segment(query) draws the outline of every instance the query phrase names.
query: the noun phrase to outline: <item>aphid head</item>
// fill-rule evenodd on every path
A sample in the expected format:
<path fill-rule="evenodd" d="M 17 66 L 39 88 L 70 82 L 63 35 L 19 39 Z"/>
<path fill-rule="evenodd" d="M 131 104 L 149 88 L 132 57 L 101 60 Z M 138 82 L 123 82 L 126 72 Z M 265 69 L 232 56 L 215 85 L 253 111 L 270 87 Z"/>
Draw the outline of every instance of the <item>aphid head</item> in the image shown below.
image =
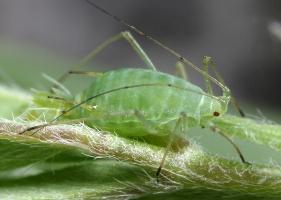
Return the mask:
<path fill-rule="evenodd" d="M 229 101 L 228 99 L 225 99 L 221 97 L 216 98 L 218 99 L 212 99 L 208 102 L 207 102 L 209 106 L 209 114 L 207 114 L 211 117 L 218 117 L 224 114 L 227 110 L 228 105 Z"/>

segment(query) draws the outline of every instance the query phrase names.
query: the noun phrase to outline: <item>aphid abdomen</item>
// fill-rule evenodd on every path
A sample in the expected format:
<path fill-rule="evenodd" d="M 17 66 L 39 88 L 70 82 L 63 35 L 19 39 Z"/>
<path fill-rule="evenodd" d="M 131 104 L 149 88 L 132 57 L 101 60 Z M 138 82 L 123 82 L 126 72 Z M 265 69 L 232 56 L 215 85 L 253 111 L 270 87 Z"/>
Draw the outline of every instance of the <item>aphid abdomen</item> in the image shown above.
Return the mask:
<path fill-rule="evenodd" d="M 87 103 L 88 105 L 95 106 L 97 112 L 102 113 L 104 117 L 97 120 L 92 121 L 90 125 L 104 129 L 117 132 L 119 134 L 126 136 L 135 136 L 151 134 L 153 132 L 157 131 L 157 134 L 168 134 L 173 124 L 179 117 L 181 112 L 185 112 L 189 119 L 190 125 L 188 126 L 193 126 L 192 123 L 199 123 L 202 111 L 199 107 L 206 103 L 205 99 L 202 103 L 202 95 L 204 92 L 198 87 L 186 81 L 167 74 L 155 71 L 143 69 L 120 69 L 122 70 L 111 71 L 106 73 L 102 76 L 97 78 L 89 88 L 83 93 L 82 97 L 85 99 L 92 96 L 112 89 L 131 85 L 152 83 L 171 84 L 182 88 L 186 88 L 192 91 L 178 89 L 170 87 L 157 86 L 149 87 L 147 86 L 122 90 L 110 93 L 99 97 Z M 154 124 L 156 124 L 155 130 L 150 129 L 150 127 L 145 127 L 144 123 L 138 119 L 134 113 L 136 110 L 142 114 L 145 120 Z M 83 110 L 83 115 L 94 115 L 95 112 Z M 203 98 L 208 99 L 204 96 Z"/>

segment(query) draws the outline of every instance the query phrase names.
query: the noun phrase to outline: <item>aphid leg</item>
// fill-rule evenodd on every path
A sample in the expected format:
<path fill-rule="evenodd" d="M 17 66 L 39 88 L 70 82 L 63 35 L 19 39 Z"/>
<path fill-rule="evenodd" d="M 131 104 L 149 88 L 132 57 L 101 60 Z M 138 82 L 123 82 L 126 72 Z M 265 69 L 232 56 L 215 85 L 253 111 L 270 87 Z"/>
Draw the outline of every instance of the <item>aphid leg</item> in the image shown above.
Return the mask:
<path fill-rule="evenodd" d="M 185 80 L 188 80 L 188 76 L 186 71 L 184 63 L 180 61 L 178 61 L 175 66 L 176 68 L 176 75 Z"/>
<path fill-rule="evenodd" d="M 143 124 L 146 128 L 151 134 L 156 133 L 155 126 L 156 128 L 156 124 L 153 123 L 153 122 L 146 120 L 144 116 L 140 111 L 136 110 L 135 109 L 134 114 L 138 119 L 139 121 L 143 123 Z"/>
<path fill-rule="evenodd" d="M 93 77 L 97 77 L 102 75 L 104 73 L 99 72 L 89 71 L 68 71 L 69 74 L 81 75 Z"/>
<path fill-rule="evenodd" d="M 155 66 L 151 60 L 142 48 L 137 41 L 132 35 L 129 31 L 123 31 L 125 32 L 121 32 L 122 36 L 127 40 L 134 50 L 139 56 L 147 66 L 149 68 L 152 70 L 156 71 L 156 67 Z"/>
<path fill-rule="evenodd" d="M 223 79 L 218 71 L 216 66 L 214 62 L 211 57 L 207 56 L 204 56 L 203 59 L 203 67 L 205 72 L 208 73 L 209 66 L 210 66 L 215 74 L 216 78 L 223 84 L 225 85 L 225 83 Z M 231 101 L 234 106 L 242 117 L 245 117 L 245 114 L 239 105 L 239 104 L 236 99 L 232 94 L 231 96 Z M 207 90 L 210 93 L 208 94 L 213 94 L 212 87 L 210 81 L 210 79 L 208 77 L 204 76 L 205 83 Z"/>
<path fill-rule="evenodd" d="M 140 111 L 136 110 L 134 112 L 135 117 L 140 121 L 149 133 L 149 135 L 145 136 L 143 136 L 144 141 L 145 141 L 151 144 L 164 147 L 168 147 L 167 146 L 170 140 L 170 136 L 159 136 L 159 133 L 156 128 L 158 124 L 151 121 L 146 120 L 145 117 Z M 173 140 L 170 150 L 174 152 L 178 152 L 184 148 L 185 147 L 189 145 L 189 141 L 188 141 L 180 135 L 176 135 L 174 139 Z"/>
<path fill-rule="evenodd" d="M 230 138 L 222 132 L 219 128 L 213 126 L 209 128 L 214 132 L 217 133 L 226 139 L 234 148 L 239 156 L 241 160 L 244 164 L 249 164 L 249 165 L 252 163 L 247 162 L 244 157 L 238 146 L 233 142 L 231 138 Z"/>
<path fill-rule="evenodd" d="M 71 106 L 75 105 L 75 101 L 66 99 L 61 97 L 50 95 L 47 96 L 48 99 L 52 99 L 62 101 L 66 104 L 70 105 Z M 89 106 L 85 105 L 81 105 L 81 107 L 86 109 L 90 109 Z"/>
<path fill-rule="evenodd" d="M 186 118 L 186 114 L 182 112 L 179 118 L 178 119 L 173 131 L 174 132 L 171 132 L 169 136 L 169 140 L 163 156 L 161 160 L 160 164 L 157 170 L 156 175 L 157 182 L 159 182 L 159 176 L 164 165 L 165 161 L 166 158 L 168 154 L 171 149 L 171 147 L 174 141 L 175 137 L 185 131 L 183 127 L 181 127 L 181 126 Z"/>
<path fill-rule="evenodd" d="M 64 80 L 70 75 L 74 74 L 75 75 L 80 75 L 93 77 L 95 78 L 100 76 L 104 73 L 100 72 L 88 71 L 73 71 L 71 70 L 67 72 L 67 76 L 65 76 L 66 78 Z M 58 81 L 57 80 L 57 84 L 53 85 L 50 91 L 51 93 L 55 93 L 55 91 L 59 86 L 60 88 L 61 83 Z"/>
<path fill-rule="evenodd" d="M 113 43 L 122 39 L 125 39 L 132 47 L 139 56 L 147 66 L 149 68 L 153 70 L 156 70 L 156 68 L 151 60 L 145 52 L 131 34 L 130 32 L 126 31 L 124 31 L 108 39 L 102 43 L 96 48 L 92 51 L 86 56 L 77 64 L 72 67 L 71 68 L 68 72 L 64 73 L 57 81 L 61 83 L 66 80 L 70 73 L 69 72 L 87 65 L 91 60 L 95 58 L 95 56 L 101 52 Z"/>
<path fill-rule="evenodd" d="M 209 66 L 211 59 L 211 57 L 204 56 L 203 59 L 202 64 L 203 62 L 203 69 L 208 75 L 209 73 Z M 211 84 L 209 79 L 207 78 L 209 77 L 204 76 L 205 86 L 209 94 L 213 95 L 212 85 Z M 223 84 L 225 83 L 223 82 L 222 82 Z"/>
<path fill-rule="evenodd" d="M 50 99 L 58 100 L 63 101 L 67 103 L 69 103 L 68 100 L 64 99 L 66 98 L 50 95 L 48 95 L 47 98 Z"/>

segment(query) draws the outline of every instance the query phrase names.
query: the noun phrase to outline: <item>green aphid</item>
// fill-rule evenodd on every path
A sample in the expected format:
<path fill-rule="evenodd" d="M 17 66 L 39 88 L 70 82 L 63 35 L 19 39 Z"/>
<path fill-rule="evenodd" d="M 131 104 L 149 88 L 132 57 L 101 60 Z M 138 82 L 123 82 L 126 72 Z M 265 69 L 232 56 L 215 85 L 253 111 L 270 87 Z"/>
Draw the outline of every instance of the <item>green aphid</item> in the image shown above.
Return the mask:
<path fill-rule="evenodd" d="M 118 40 L 123 39 L 127 40 L 132 47 L 144 62 L 149 69 L 133 68 L 127 68 L 109 71 L 104 73 L 75 71 L 72 70 L 62 76 L 59 80 L 60 83 L 70 74 L 81 74 L 95 77 L 91 85 L 82 92 L 79 96 L 79 103 L 58 97 L 51 97 L 53 101 L 59 101 L 65 103 L 64 111 L 55 118 L 50 123 L 29 128 L 21 133 L 41 128 L 51 124 L 61 118 L 83 119 L 88 126 L 115 133 L 123 137 L 134 138 L 157 145 L 167 147 L 157 172 L 158 177 L 165 160 L 167 153 L 175 146 L 179 146 L 187 144 L 184 135 L 187 134 L 189 129 L 193 127 L 206 127 L 226 138 L 234 147 L 243 162 L 247 163 L 237 146 L 211 121 L 215 118 L 222 117 L 227 110 L 229 101 L 232 100 L 229 89 L 225 86 L 223 80 L 216 71 L 215 66 L 210 57 L 203 57 L 203 70 L 193 64 L 176 52 L 168 47 L 117 17 L 110 14 L 103 9 L 92 3 L 90 3 L 98 9 L 125 25 L 132 30 L 152 41 L 178 58 L 178 62 L 176 67 L 181 77 L 179 77 L 157 71 L 156 68 L 148 56 L 129 32 L 123 32 L 107 40 L 95 49 L 76 66 L 73 69 L 84 66 L 100 52 L 112 43 Z M 183 65 L 189 65 L 203 75 L 207 89 L 207 93 L 199 87 L 189 82 Z M 215 96 L 212 91 L 211 82 L 219 86 L 223 92 L 222 96 Z M 217 76 L 218 80 L 210 76 L 207 71 L 210 66 Z M 243 116 L 242 112 L 237 105 L 239 111 Z"/>

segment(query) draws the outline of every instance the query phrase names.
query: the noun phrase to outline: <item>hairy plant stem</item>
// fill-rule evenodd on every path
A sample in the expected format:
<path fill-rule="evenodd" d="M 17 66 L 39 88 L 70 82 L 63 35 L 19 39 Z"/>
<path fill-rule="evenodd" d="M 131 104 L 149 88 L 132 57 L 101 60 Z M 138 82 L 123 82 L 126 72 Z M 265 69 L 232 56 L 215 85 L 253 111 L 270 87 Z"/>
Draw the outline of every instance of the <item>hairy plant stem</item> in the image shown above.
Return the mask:
<path fill-rule="evenodd" d="M 225 115 L 222 117 L 216 118 L 211 121 L 215 124 L 214 125 L 219 127 L 223 132 L 229 136 L 234 136 L 244 140 L 248 140 L 248 141 L 257 143 L 258 144 L 262 144 L 270 147 L 278 151 L 281 151 L 281 126 L 277 124 L 271 124 L 267 123 L 263 120 L 253 120 L 253 119 L 237 117 L 232 115 Z"/>
<path fill-rule="evenodd" d="M 259 197 L 277 197 L 281 195 L 281 169 L 273 166 L 247 165 L 240 163 L 213 156 L 203 152 L 198 146 L 192 144 L 181 152 L 177 153 L 170 152 L 166 160 L 160 179 L 160 183 L 156 184 L 155 173 L 163 154 L 164 149 L 153 146 L 132 140 L 121 138 L 113 134 L 101 132 L 94 130 L 82 125 L 56 125 L 48 127 L 31 136 L 29 132 L 22 136 L 17 134 L 31 124 L 22 124 L 12 121 L 0 120 L 0 139 L 10 139 L 14 142 L 25 143 L 29 145 L 40 142 L 65 147 L 74 148 L 80 151 L 86 155 L 101 158 L 110 158 L 115 159 L 139 166 L 145 170 L 144 175 L 148 178 L 138 184 L 143 187 L 148 185 L 148 181 L 150 184 L 149 188 L 158 188 L 158 190 L 169 187 L 169 188 L 184 189 L 197 188 L 228 192 L 232 195 L 253 195 Z"/>

